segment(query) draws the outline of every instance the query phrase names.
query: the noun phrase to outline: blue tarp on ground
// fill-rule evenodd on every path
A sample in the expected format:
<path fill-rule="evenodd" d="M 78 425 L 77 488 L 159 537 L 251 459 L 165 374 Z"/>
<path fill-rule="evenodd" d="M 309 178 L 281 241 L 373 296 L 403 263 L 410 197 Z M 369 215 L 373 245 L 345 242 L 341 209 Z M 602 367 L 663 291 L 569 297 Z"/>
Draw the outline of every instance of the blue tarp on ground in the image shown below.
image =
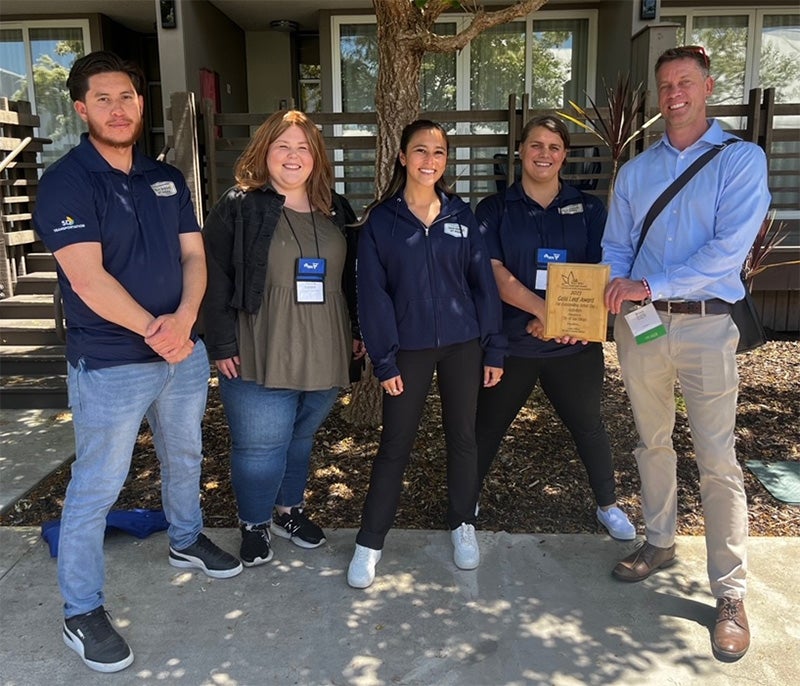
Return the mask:
<path fill-rule="evenodd" d="M 162 510 L 135 509 L 131 510 L 112 510 L 107 516 L 107 530 L 112 529 L 121 530 L 139 538 L 145 538 L 153 533 L 167 529 L 168 523 Z M 57 519 L 43 523 L 41 527 L 41 535 L 49 547 L 51 557 L 57 557 L 61 520 Z"/>

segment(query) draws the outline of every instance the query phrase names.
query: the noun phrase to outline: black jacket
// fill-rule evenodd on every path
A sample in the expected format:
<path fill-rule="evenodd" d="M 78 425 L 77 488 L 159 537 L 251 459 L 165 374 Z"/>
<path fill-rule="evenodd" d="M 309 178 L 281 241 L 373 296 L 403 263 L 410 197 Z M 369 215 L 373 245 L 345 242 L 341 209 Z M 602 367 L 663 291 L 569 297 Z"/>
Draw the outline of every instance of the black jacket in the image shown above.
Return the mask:
<path fill-rule="evenodd" d="M 212 209 L 203 228 L 208 274 L 208 285 L 202 308 L 206 347 L 211 360 L 227 359 L 239 354 L 236 336 L 239 310 L 254 314 L 260 309 L 265 285 L 269 247 L 286 198 L 268 186 L 259 189 L 245 192 L 236 186 L 228 189 Z M 331 219 L 342 231 L 347 241 L 347 253 L 342 279 L 342 287 L 347 301 L 354 337 L 359 337 L 356 312 L 355 279 L 356 238 L 354 230 L 346 226 L 356 221 L 356 216 L 345 198 L 333 192 Z"/>

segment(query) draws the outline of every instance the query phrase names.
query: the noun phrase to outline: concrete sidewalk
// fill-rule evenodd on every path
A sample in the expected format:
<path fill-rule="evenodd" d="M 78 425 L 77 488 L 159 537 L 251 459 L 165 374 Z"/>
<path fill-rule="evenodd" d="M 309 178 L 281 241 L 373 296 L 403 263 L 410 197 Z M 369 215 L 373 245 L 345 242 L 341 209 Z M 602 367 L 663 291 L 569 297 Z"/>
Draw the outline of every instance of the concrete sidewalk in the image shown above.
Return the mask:
<path fill-rule="evenodd" d="M 60 640 L 61 604 L 56 581 L 56 566 L 36 528 L 0 528 L 0 685 L 31 686 L 50 684 L 184 684 L 188 686 L 345 685 L 489 686 L 535 684 L 704 684 L 798 684 L 800 675 L 800 591 L 795 574 L 800 565 L 800 539 L 751 539 L 748 609 L 753 645 L 744 659 L 732 664 L 717 662 L 711 654 L 709 628 L 715 615 L 705 576 L 704 539 L 684 536 L 678 539 L 679 564 L 639 584 L 618 583 L 608 574 L 614 563 L 633 547 L 599 535 L 519 535 L 479 532 L 483 564 L 473 572 L 459 571 L 453 564 L 449 538 L 444 531 L 391 531 L 374 586 L 364 592 L 348 588 L 344 577 L 356 534 L 351 530 L 330 530 L 328 544 L 316 550 L 302 550 L 278 538 L 273 561 L 226 581 L 169 567 L 165 532 L 140 541 L 122 533 L 107 538 L 107 608 L 136 655 L 132 667 L 112 676 L 92 672 Z M 238 551 L 239 531 L 219 528 L 208 534 L 229 551 Z"/>
<path fill-rule="evenodd" d="M 55 470 L 75 455 L 74 435 L 70 411 L 59 409 L 3 410 L 0 414 L 0 496 L 0 514 L 6 512 L 18 500 Z"/>

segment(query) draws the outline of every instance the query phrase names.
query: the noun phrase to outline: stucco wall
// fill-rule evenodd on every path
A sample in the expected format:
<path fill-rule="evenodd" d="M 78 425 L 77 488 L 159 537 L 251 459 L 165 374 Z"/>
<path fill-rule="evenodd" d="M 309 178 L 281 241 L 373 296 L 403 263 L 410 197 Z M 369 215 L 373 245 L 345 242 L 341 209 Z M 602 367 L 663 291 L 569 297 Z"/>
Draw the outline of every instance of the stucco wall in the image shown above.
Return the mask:
<path fill-rule="evenodd" d="M 292 81 L 291 34 L 268 30 L 264 31 L 249 31 L 246 35 L 246 47 L 247 63 L 252 67 L 247 77 L 249 112 L 270 113 L 278 109 L 282 99 L 289 102 L 292 97 Z"/>
<path fill-rule="evenodd" d="M 166 106 L 173 91 L 193 91 L 199 100 L 200 69 L 205 68 L 217 72 L 219 76 L 221 100 L 221 110 L 225 112 L 246 112 L 248 106 L 247 87 L 247 64 L 244 32 L 235 24 L 206 0 L 177 3 L 176 29 L 164 29 L 158 26 L 163 98 Z M 203 39 L 213 36 L 213 40 Z"/>

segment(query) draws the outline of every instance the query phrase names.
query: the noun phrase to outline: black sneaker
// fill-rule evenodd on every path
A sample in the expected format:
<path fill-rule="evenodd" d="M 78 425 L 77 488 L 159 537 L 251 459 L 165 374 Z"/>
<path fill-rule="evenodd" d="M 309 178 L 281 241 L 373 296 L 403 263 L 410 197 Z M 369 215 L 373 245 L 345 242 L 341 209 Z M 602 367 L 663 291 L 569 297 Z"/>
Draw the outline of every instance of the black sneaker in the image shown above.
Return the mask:
<path fill-rule="evenodd" d="M 278 513 L 271 523 L 271 531 L 281 537 L 289 539 L 297 546 L 308 549 L 317 547 L 325 543 L 326 539 L 324 533 L 321 528 L 309 520 L 302 508 L 292 507 L 290 513 Z"/>
<path fill-rule="evenodd" d="M 243 524 L 240 525 L 242 540 L 240 551 L 240 557 L 244 566 L 249 567 L 260 565 L 270 561 L 274 555 L 271 546 L 269 524 L 265 523 L 259 525 Z"/>
<path fill-rule="evenodd" d="M 195 568 L 200 569 L 208 576 L 214 578 L 228 578 L 238 575 L 243 569 L 241 562 L 233 556 L 218 547 L 201 532 L 195 543 L 181 550 L 176 550 L 170 546 L 169 559 L 170 565 L 180 568 Z"/>
<path fill-rule="evenodd" d="M 102 605 L 92 611 L 65 619 L 62 634 L 64 643 L 78 654 L 86 665 L 96 671 L 107 673 L 117 672 L 127 667 L 133 662 L 134 656 L 129 646 L 119 633 L 114 629 L 109 620 L 110 616 Z"/>

